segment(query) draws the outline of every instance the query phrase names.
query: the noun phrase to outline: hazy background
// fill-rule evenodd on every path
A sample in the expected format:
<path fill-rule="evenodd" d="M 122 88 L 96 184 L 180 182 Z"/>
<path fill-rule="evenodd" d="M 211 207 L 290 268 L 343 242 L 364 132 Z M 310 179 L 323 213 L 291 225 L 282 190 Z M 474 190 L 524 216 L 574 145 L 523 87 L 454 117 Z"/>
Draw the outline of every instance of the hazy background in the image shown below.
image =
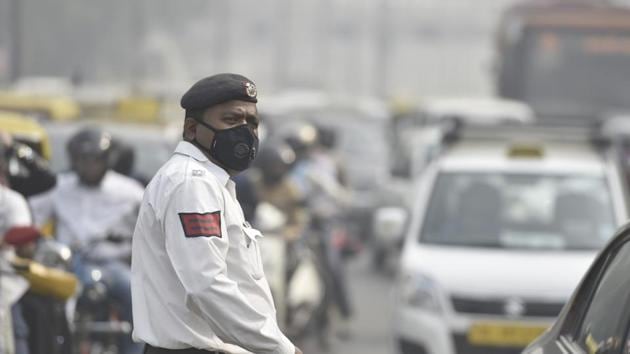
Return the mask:
<path fill-rule="evenodd" d="M 396 98 L 416 100 L 426 96 L 490 96 L 494 94 L 495 32 L 502 12 L 516 0 L 195 0 L 0 0 L 0 90 L 11 86 L 23 77 L 58 77 L 73 81 L 77 92 L 89 86 L 97 97 L 109 95 L 108 87 L 119 88 L 131 97 L 136 92 L 158 95 L 173 105 L 192 82 L 218 72 L 238 72 L 256 81 L 260 97 L 294 89 L 314 89 L 341 96 L 372 96 L 385 100 Z M 357 309 L 352 323 L 353 337 L 335 342 L 331 353 L 358 354 L 396 354 L 391 313 L 395 304 L 391 292 L 395 278 L 393 272 L 375 272 L 370 261 L 370 251 L 366 248 L 358 259 L 348 265 L 349 288 Z M 53 146 L 53 158 L 63 157 L 70 124 L 52 122 L 48 127 Z M 163 137 L 143 127 L 140 132 L 124 129 L 132 140 L 152 157 L 157 156 L 153 143 Z M 386 143 L 384 127 L 360 124 L 361 128 L 381 134 L 383 147 Z M 317 343 L 305 343 L 305 353 L 320 354 Z M 182 113 L 176 111 L 168 116 L 181 125 Z M 375 185 L 390 187 L 393 183 L 389 179 Z M 366 138 L 367 143 L 355 146 L 378 145 Z M 170 146 L 163 157 L 170 157 Z M 368 165 L 370 174 L 377 170 Z"/>
<path fill-rule="evenodd" d="M 492 93 L 493 34 L 501 11 L 514 0 L 316 0 L 222 1 L 200 0 L 112 0 L 108 1 L 86 0 L 0 0 L 0 83 L 5 85 L 19 76 L 68 76 L 84 83 L 110 83 L 140 85 L 180 92 L 176 87 L 184 87 L 193 80 L 215 72 L 236 71 L 253 77 L 263 93 L 298 87 L 321 89 L 334 93 L 384 96 L 455 95 L 463 94 L 486 95 Z"/>

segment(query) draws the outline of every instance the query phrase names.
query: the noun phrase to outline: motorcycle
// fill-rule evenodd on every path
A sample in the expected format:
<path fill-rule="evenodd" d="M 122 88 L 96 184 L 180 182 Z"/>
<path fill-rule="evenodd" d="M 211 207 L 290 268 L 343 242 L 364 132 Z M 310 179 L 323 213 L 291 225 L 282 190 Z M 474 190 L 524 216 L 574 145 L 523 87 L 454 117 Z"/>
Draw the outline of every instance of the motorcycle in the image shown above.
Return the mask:
<path fill-rule="evenodd" d="M 257 208 L 256 214 L 257 228 L 266 236 L 260 240 L 260 246 L 264 272 L 271 291 L 276 309 L 278 322 L 282 328 L 286 323 L 286 291 L 287 281 L 286 277 L 287 261 L 286 257 L 287 245 L 282 234 L 282 228 L 286 222 L 286 218 L 283 213 L 268 203 L 261 203 Z"/>
<path fill-rule="evenodd" d="M 35 354 L 66 354 L 70 352 L 72 338 L 66 308 L 69 299 L 75 294 L 78 284 L 78 280 L 69 270 L 70 249 L 51 239 L 42 238 L 38 230 L 33 227 L 15 227 L 9 230 L 5 236 L 5 242 L 15 249 L 10 261 L 12 268 L 28 282 L 28 290 L 19 300 L 19 315 L 27 329 L 27 336 L 29 352 Z"/>
<path fill-rule="evenodd" d="M 121 241 L 111 237 L 109 238 L 100 238 L 90 241 L 87 246 L 75 250 L 75 269 L 81 269 L 81 279 L 83 284 L 80 294 L 77 299 L 76 304 L 74 322 L 75 354 L 119 354 L 119 345 L 122 338 L 130 336 L 132 329 L 131 323 L 120 318 L 121 310 L 110 294 L 110 286 L 105 282 L 104 275 L 105 271 L 98 262 L 91 262 L 91 252 L 99 244 L 106 242 L 116 243 Z"/>
<path fill-rule="evenodd" d="M 0 249 L 0 352 L 11 352 L 15 349 L 13 340 L 14 336 L 13 330 L 11 309 L 19 300 L 28 289 L 28 283 L 23 277 L 16 273 L 8 261 L 4 251 Z"/>
<path fill-rule="evenodd" d="M 305 238 L 296 241 L 289 247 L 282 233 L 283 228 L 286 223 L 286 216 L 279 210 L 270 204 L 262 203 L 257 206 L 256 214 L 257 226 L 265 236 L 261 241 L 261 249 L 264 271 L 274 298 L 278 317 L 278 321 L 290 338 L 299 341 L 303 339 L 315 329 L 322 312 L 326 309 L 324 271 L 317 255 L 317 246 Z"/>

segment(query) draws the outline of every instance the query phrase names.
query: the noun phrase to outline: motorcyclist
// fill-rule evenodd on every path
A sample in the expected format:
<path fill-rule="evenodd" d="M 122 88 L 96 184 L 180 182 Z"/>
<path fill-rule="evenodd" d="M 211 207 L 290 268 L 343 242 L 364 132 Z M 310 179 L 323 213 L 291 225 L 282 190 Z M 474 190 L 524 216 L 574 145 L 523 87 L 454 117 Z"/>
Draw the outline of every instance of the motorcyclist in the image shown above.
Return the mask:
<path fill-rule="evenodd" d="M 18 142 L 8 133 L 0 130 L 0 141 L 4 147 L 3 152 L 6 161 L 15 161 L 20 168 L 15 171 L 7 168 L 6 175 L 6 179 L 7 185 L 27 198 L 33 195 L 45 192 L 55 186 L 57 179 L 56 175 L 50 168 L 46 159 L 41 156 L 28 145 Z"/>
<path fill-rule="evenodd" d="M 347 190 L 342 182 L 344 179 L 334 159 L 327 150 L 322 148 L 317 127 L 311 124 L 304 124 L 289 135 L 285 140 L 296 153 L 296 161 L 290 173 L 291 178 L 306 197 L 311 211 L 318 218 L 326 219 L 335 216 L 346 203 L 348 196 Z"/>
<path fill-rule="evenodd" d="M 344 162 L 337 149 L 338 143 L 338 135 L 336 130 L 330 126 L 318 124 L 315 128 L 317 132 L 317 140 L 312 150 L 310 159 L 314 161 L 315 168 L 328 178 L 334 186 L 334 193 L 327 197 L 335 197 L 334 201 L 337 207 L 337 211 L 335 218 L 342 221 L 343 227 L 338 227 L 333 242 L 337 248 L 341 250 L 343 256 L 350 256 L 356 254 L 361 250 L 362 246 L 359 240 L 360 229 L 365 229 L 355 223 L 347 222 L 352 220 L 348 212 L 350 205 L 350 195 L 348 181 L 347 170 Z"/>
<path fill-rule="evenodd" d="M 311 228 L 319 235 L 322 242 L 322 256 L 328 275 L 327 283 L 333 302 L 341 317 L 339 322 L 340 334 L 343 339 L 349 335 L 349 320 L 352 314 L 351 305 L 344 273 L 344 264 L 341 258 L 341 250 L 333 245 L 333 238 L 336 222 L 342 218 L 348 199 L 348 191 L 342 183 L 341 173 L 329 151 L 322 146 L 317 127 L 311 124 L 305 124 L 297 129 L 292 135 L 288 136 L 286 140 L 296 152 L 297 159 L 290 173 L 292 179 L 305 197 L 309 212 Z M 322 319 L 324 328 L 329 320 L 326 316 Z M 327 345 L 326 338 L 322 344 Z"/>
<path fill-rule="evenodd" d="M 304 197 L 293 181 L 289 177 L 289 173 L 295 161 L 295 153 L 286 143 L 265 146 L 260 152 L 255 163 L 256 170 L 260 173 L 254 180 L 254 185 L 259 202 L 267 202 L 285 214 L 287 220 L 282 234 L 287 242 L 291 243 L 299 238 L 303 233 L 307 226 L 308 220 L 308 216 L 304 206 Z"/>
<path fill-rule="evenodd" d="M 120 319 L 131 322 L 132 318 L 131 303 L 129 258 L 130 254 L 130 241 L 139 205 L 142 199 L 143 189 L 139 183 L 132 179 L 110 170 L 112 141 L 109 134 L 97 128 L 88 127 L 75 134 L 68 142 L 67 148 L 72 168 L 70 173 L 59 176 L 57 186 L 50 191 L 33 197 L 29 200 L 36 224 L 41 226 L 51 218 L 55 225 L 57 239 L 75 249 L 74 270 L 84 285 L 89 284 L 93 281 L 89 271 L 94 266 L 98 267 L 102 274 L 102 278 L 108 286 L 108 293 L 121 308 Z M 141 345 L 132 342 L 130 336 L 120 343 L 122 354 L 140 353 Z"/>
<path fill-rule="evenodd" d="M 13 256 L 13 250 L 4 244 L 4 236 L 11 227 L 31 224 L 31 216 L 23 196 L 7 187 L 7 172 L 6 147 L 0 140 L 0 238 L 0 293 L 0 353 L 28 354 L 28 328 L 24 320 L 18 301 L 28 288 L 28 282 L 16 273 L 9 261 Z"/>
<path fill-rule="evenodd" d="M 347 173 L 339 156 L 337 156 L 336 150 L 338 143 L 338 135 L 333 127 L 322 125 L 314 125 L 317 132 L 317 140 L 313 154 L 319 165 L 325 168 L 330 175 L 335 177 L 338 183 L 344 188 L 348 188 Z"/>

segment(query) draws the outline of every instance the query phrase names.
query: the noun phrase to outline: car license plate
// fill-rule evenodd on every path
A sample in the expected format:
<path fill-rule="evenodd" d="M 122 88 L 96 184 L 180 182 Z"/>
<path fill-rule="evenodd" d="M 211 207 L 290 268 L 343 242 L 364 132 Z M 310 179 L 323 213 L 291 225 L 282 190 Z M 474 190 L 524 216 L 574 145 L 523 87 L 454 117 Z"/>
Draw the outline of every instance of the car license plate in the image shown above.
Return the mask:
<path fill-rule="evenodd" d="M 515 347 L 524 347 L 543 333 L 548 327 L 522 324 L 500 323 L 477 323 L 470 327 L 467 336 L 468 342 L 473 345 L 480 346 Z"/>

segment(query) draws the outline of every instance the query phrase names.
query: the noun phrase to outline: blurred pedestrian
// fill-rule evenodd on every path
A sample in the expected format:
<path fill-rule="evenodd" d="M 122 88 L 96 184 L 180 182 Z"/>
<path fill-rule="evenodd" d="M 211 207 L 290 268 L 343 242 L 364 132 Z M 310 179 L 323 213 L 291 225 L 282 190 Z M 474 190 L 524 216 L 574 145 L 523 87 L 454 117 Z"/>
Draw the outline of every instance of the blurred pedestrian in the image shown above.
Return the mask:
<path fill-rule="evenodd" d="M 179 143 L 172 158 L 159 170 L 147 187 L 134 234 L 132 272 L 132 283 L 135 327 L 134 337 L 146 343 L 146 354 L 171 353 L 227 353 L 286 354 L 301 353 L 280 330 L 276 320 L 276 312 L 270 290 L 263 271 L 259 246 L 260 232 L 249 225 L 236 198 L 234 176 L 250 167 L 258 148 L 257 88 L 251 80 L 237 74 L 219 74 L 198 81 L 182 96 L 181 105 L 185 110 L 183 141 Z"/>

